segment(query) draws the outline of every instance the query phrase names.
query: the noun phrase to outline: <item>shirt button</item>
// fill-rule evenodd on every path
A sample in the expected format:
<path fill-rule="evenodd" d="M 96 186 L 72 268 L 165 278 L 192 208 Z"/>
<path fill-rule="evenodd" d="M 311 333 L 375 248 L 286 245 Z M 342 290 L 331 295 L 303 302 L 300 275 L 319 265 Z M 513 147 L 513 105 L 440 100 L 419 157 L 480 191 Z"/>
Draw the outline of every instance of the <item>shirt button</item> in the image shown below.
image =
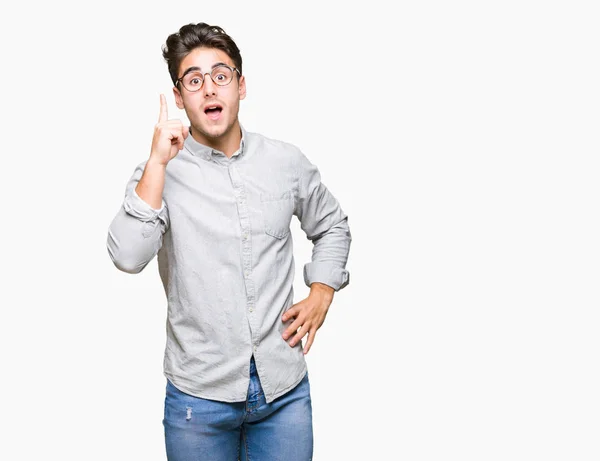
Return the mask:
<path fill-rule="evenodd" d="M 254 348 L 254 351 L 257 351 L 257 346 L 255 344 Z"/>
<path fill-rule="evenodd" d="M 253 312 L 253 308 L 251 306 L 249 309 L 250 312 Z"/>
<path fill-rule="evenodd" d="M 247 271 L 246 272 L 245 270 L 244 275 L 247 279 L 249 276 L 249 272 Z"/>

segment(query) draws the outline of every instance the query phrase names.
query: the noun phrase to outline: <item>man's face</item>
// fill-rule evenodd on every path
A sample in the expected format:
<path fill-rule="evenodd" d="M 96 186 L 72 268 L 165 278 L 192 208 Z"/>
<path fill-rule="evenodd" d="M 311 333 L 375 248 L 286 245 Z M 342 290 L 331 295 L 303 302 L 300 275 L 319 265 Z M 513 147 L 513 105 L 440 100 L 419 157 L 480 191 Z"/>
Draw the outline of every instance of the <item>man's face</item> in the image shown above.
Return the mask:
<path fill-rule="evenodd" d="M 245 98 L 246 93 L 245 78 L 234 71 L 233 78 L 229 84 L 222 86 L 215 84 L 209 75 L 213 68 L 220 63 L 235 67 L 233 62 L 226 53 L 218 49 L 201 47 L 193 50 L 181 61 L 179 68 L 178 77 L 181 78 L 191 68 L 200 68 L 199 73 L 206 73 L 201 88 L 197 91 L 191 92 L 180 83 L 178 88 L 173 88 L 176 104 L 179 109 L 184 109 L 192 126 L 192 131 L 212 140 L 226 135 L 236 123 L 239 109 L 239 101 Z M 211 110 L 211 106 L 217 106 L 221 109 Z"/>

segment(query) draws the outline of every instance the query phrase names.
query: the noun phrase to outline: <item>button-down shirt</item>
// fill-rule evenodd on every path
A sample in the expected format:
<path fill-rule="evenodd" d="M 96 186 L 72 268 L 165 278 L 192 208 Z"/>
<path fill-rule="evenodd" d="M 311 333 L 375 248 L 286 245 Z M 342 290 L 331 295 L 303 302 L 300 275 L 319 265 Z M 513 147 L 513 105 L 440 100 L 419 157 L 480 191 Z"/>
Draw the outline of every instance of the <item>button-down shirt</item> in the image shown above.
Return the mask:
<path fill-rule="evenodd" d="M 229 402 L 245 401 L 248 391 L 250 358 L 253 353 L 267 403 L 297 386 L 306 373 L 307 366 L 300 341 L 292 348 L 281 335 L 294 319 L 283 322 L 280 317 L 293 305 L 294 256 L 290 224 L 293 214 L 299 219 L 301 228 L 313 243 L 312 258 L 303 268 L 304 283 L 309 286 L 314 282 L 324 283 L 338 291 L 349 283 L 349 272 L 345 269 L 351 241 L 348 219 L 335 198 L 322 182 L 318 168 L 294 145 L 249 132 L 241 126 L 242 138 L 239 148 L 229 159 L 224 153 L 199 143 L 191 135 L 186 138 L 183 149 L 167 164 L 161 209 L 154 209 L 134 191 L 148 160 L 138 164 L 126 186 L 124 201 L 108 230 L 107 246 L 111 259 L 119 269 L 129 273 L 138 273 L 157 255 L 159 273 L 167 299 L 166 344 L 163 363 L 164 375 L 180 390 L 197 397 Z"/>

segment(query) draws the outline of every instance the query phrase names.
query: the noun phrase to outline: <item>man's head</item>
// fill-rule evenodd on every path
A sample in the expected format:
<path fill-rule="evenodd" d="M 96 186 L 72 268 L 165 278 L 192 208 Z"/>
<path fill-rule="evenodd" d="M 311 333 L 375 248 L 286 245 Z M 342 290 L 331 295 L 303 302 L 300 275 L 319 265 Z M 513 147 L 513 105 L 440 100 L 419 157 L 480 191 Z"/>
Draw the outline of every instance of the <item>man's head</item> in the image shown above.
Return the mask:
<path fill-rule="evenodd" d="M 240 100 L 246 98 L 245 78 L 242 74 L 242 59 L 237 44 L 219 27 L 202 23 L 185 25 L 176 33 L 169 36 L 162 48 L 164 58 L 167 63 L 174 86 L 173 90 L 177 107 L 185 110 L 192 127 L 192 132 L 204 139 L 209 143 L 230 133 L 233 128 L 239 129 L 238 114 Z"/>

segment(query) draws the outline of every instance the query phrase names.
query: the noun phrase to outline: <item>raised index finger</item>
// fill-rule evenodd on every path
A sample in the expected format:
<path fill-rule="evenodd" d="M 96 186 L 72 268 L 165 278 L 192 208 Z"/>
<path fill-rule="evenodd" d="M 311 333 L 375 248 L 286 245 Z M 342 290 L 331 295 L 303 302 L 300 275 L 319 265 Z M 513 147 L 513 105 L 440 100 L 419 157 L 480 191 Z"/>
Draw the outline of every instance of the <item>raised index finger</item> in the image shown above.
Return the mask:
<path fill-rule="evenodd" d="M 163 93 L 160 96 L 160 108 L 159 123 L 166 122 L 168 119 L 168 113 L 166 99 Z"/>

